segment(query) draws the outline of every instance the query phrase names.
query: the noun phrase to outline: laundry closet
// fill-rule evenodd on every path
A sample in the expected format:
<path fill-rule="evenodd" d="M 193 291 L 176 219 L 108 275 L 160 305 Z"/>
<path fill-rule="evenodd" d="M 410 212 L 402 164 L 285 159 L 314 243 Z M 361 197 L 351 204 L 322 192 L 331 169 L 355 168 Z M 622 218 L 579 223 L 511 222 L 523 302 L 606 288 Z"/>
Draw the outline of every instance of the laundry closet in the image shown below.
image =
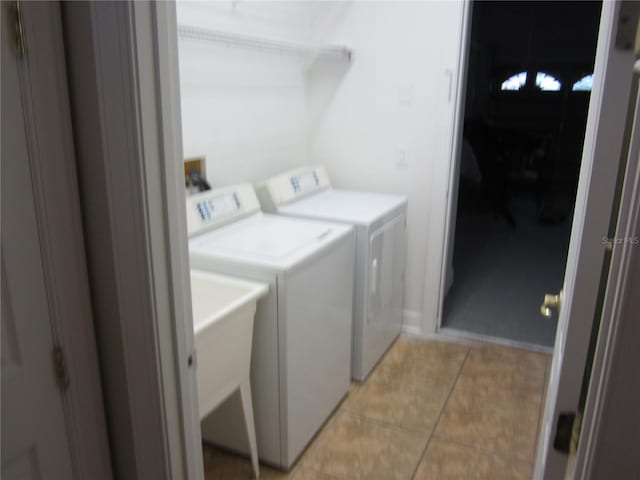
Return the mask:
<path fill-rule="evenodd" d="M 406 283 L 404 301 L 404 324 L 415 332 L 435 332 L 446 219 L 447 198 L 453 143 L 456 91 L 461 51 L 463 47 L 463 2 L 182 2 L 177 3 L 183 146 L 185 158 L 206 157 L 206 179 L 213 188 L 244 182 L 256 183 L 293 168 L 317 164 L 325 166 L 334 187 L 404 195 L 408 198 Z"/>
<path fill-rule="evenodd" d="M 401 331 L 430 334 L 435 330 L 441 277 L 447 198 L 453 142 L 456 78 L 462 39 L 462 5 L 453 3 L 265 2 L 180 2 L 176 5 L 186 200 L 192 275 L 222 274 L 263 285 L 260 297 L 253 296 L 253 321 L 251 360 L 251 377 L 230 381 L 225 395 L 201 396 L 209 407 L 200 409 L 203 440 L 252 456 L 257 476 L 257 456 L 268 465 L 288 470 L 349 390 L 350 381 L 364 381 Z M 207 290 L 191 288 L 195 304 L 204 304 L 196 295 L 208 297 Z M 196 334 L 196 348 L 207 350 L 207 343 Z M 208 382 L 199 374 L 199 384 Z"/>

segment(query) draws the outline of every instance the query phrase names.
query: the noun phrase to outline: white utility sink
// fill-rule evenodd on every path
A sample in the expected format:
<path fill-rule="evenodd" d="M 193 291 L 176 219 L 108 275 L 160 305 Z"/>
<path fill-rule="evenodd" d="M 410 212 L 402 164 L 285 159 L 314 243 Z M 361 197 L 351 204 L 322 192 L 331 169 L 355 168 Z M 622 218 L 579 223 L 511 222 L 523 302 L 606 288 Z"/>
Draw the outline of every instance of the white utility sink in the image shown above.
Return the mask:
<path fill-rule="evenodd" d="M 257 301 L 268 293 L 268 285 L 202 271 L 191 270 L 191 286 L 195 344 L 197 359 L 197 373 L 199 412 L 201 421 L 234 392 L 239 388 L 250 447 L 252 464 L 255 478 L 259 479 L 259 470 L 250 382 L 251 351 L 254 319 Z"/>
<path fill-rule="evenodd" d="M 253 324 L 257 300 L 268 293 L 268 285 L 202 271 L 191 270 L 191 287 L 197 367 L 198 395 L 200 419 L 204 418 L 237 389 L 241 386 L 242 382 L 249 380 Z"/>

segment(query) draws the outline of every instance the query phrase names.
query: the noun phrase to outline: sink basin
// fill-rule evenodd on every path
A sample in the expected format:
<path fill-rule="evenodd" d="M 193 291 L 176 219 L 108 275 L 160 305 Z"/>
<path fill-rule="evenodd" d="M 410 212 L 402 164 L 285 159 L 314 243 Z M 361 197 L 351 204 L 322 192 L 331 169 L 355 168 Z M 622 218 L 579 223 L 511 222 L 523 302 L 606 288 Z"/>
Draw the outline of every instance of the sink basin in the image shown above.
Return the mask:
<path fill-rule="evenodd" d="M 200 418 L 203 419 L 239 387 L 245 381 L 249 381 L 253 324 L 257 300 L 268 293 L 268 285 L 202 271 L 191 270 L 191 288 L 195 343 L 197 362 L 198 397 Z"/>

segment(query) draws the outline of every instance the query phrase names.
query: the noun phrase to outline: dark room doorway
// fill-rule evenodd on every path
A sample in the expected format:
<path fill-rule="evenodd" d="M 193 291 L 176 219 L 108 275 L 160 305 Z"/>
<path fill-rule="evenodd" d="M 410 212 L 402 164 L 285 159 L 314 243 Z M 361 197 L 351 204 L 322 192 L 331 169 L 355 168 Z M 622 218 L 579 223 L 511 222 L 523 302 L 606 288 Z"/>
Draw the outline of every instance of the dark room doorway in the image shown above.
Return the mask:
<path fill-rule="evenodd" d="M 467 75 L 463 139 L 454 232 L 453 251 L 447 266 L 448 275 L 442 322 L 443 328 L 543 348 L 553 348 L 557 319 L 541 317 L 540 305 L 546 292 L 558 292 L 562 285 L 586 125 L 601 8 L 601 2 L 473 2 Z"/>

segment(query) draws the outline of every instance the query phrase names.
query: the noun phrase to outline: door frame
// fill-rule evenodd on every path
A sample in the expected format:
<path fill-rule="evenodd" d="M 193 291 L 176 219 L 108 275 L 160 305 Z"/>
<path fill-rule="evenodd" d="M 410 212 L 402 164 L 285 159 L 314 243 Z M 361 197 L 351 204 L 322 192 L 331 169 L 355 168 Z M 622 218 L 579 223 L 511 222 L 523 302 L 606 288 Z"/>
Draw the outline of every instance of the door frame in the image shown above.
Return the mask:
<path fill-rule="evenodd" d="M 61 392 L 73 471 L 76 478 L 112 479 L 111 461 L 105 417 L 88 279 L 69 103 L 61 18 L 58 4 L 45 2 L 34 3 L 20 2 L 21 13 L 24 35 L 25 53 L 21 56 L 16 51 L 21 100 L 24 111 L 26 136 L 38 231 L 42 254 L 36 261 L 42 261 L 50 313 L 53 344 L 62 348 L 69 380 L 67 389 Z M 2 4 L 2 15 L 16 15 L 15 4 L 7 2 Z"/>
<path fill-rule="evenodd" d="M 620 2 L 603 2 L 601 17 L 598 49 L 594 70 L 601 79 L 592 91 L 581 171 L 581 186 L 576 203 L 572 233 L 572 247 L 575 251 L 575 262 L 568 262 L 567 269 L 570 277 L 577 277 L 576 282 L 571 282 L 565 292 L 573 295 L 573 302 L 561 311 L 555 351 L 564 344 L 565 332 L 570 339 L 563 353 L 567 361 L 564 366 L 565 390 L 559 395 L 548 392 L 545 409 L 551 409 L 555 419 L 558 411 L 573 411 L 577 408 L 593 320 L 597 307 L 596 302 L 604 253 L 601 237 L 607 233 L 611 217 L 617 170 L 610 167 L 617 165 L 619 157 L 608 163 L 604 160 L 614 152 L 617 156 L 621 149 L 624 120 L 618 113 L 626 103 L 628 92 L 628 85 L 605 86 L 605 77 L 613 78 L 626 72 L 620 67 L 625 60 L 614 49 L 610 41 L 617 26 L 617 14 Z M 437 311 L 436 324 L 439 331 L 442 320 L 442 307 L 445 292 L 446 262 L 451 221 L 455 199 L 455 173 L 459 167 L 460 158 L 461 132 L 457 130 L 456 144 L 452 151 L 447 200 L 447 222 L 442 241 L 442 262 L 440 272 L 441 280 L 437 303 L 433 310 Z M 545 464 L 548 445 L 543 445 L 544 430 L 542 430 L 535 464 L 537 477 L 541 477 L 549 466 Z M 464 80 L 458 77 L 458 99 L 455 124 L 459 130 L 464 109 Z M 429 297 L 426 291 L 423 334 L 429 334 Z M 591 444 L 598 432 L 594 429 L 582 433 L 580 440 L 582 445 Z M 566 457 L 553 451 L 551 460 L 556 466 L 567 461 Z M 607 372 L 602 371 L 602 364 L 595 364 L 593 376 L 607 377 Z M 610 279 L 620 274 L 621 264 L 611 264 Z M 589 451 L 580 452 L 580 461 L 588 459 Z M 463 65 L 467 58 L 468 50 L 462 50 L 461 61 Z M 588 208 L 591 221 L 585 224 L 585 215 Z M 471 25 L 468 21 L 464 26 L 469 36 Z M 622 293 L 618 291 L 610 294 L 615 298 Z M 590 424 L 591 418 L 584 416 L 585 423 Z M 568 322 L 572 319 L 582 318 L 587 320 Z M 570 370 L 574 373 L 573 377 L 566 374 Z M 597 178 L 599 182 L 591 182 L 591 178 Z M 592 414 L 588 409 L 585 415 Z"/>
<path fill-rule="evenodd" d="M 449 255 L 449 240 L 451 236 L 451 229 L 455 224 L 455 207 L 457 203 L 457 175 L 459 171 L 465 108 L 468 62 L 470 47 L 472 8 L 472 0 L 463 0 L 459 39 L 460 53 L 455 66 L 443 72 L 449 83 L 448 89 L 450 93 L 448 101 L 452 103 L 453 115 L 451 122 L 451 140 L 446 155 L 450 159 L 448 169 L 443 169 L 441 174 L 436 168 L 433 173 L 440 176 L 431 180 L 431 184 L 437 189 L 437 185 L 445 186 L 446 190 L 433 192 L 430 209 L 431 231 L 426 240 L 438 239 L 437 248 L 432 252 L 428 251 L 425 268 L 422 312 L 420 330 L 420 336 L 429 337 L 438 332 L 440 328 L 447 278 L 447 259 Z M 439 217 L 437 211 L 444 211 L 444 215 Z M 431 265 L 438 265 L 436 270 L 431 269 Z"/>
<path fill-rule="evenodd" d="M 425 278 L 425 287 L 423 301 L 423 314 L 421 332 L 422 336 L 429 336 L 439 332 L 443 329 L 443 307 L 446 294 L 447 270 L 447 259 L 453 255 L 453 241 L 458 189 L 458 175 L 460 167 L 465 108 L 467 73 L 471 36 L 472 0 L 465 0 L 466 7 L 461 24 L 461 44 L 465 48 L 461 48 L 458 66 L 458 72 L 455 89 L 455 104 L 453 138 L 450 150 L 450 163 L 446 178 L 442 178 L 442 182 L 447 182 L 446 198 L 443 203 L 446 210 L 442 232 L 438 251 L 440 260 L 438 274 L 440 280 L 436 292 L 433 291 L 433 274 L 427 270 Z M 543 351 L 552 351 L 545 347 L 538 347 L 514 341 L 470 333 L 446 330 L 446 334 L 456 337 L 484 340 L 489 339 L 500 344 Z M 603 66 L 602 76 L 606 73 L 607 65 Z M 585 135 L 585 145 L 590 140 Z M 610 3 L 605 1 L 603 5 L 603 12 L 605 4 Z"/>
<path fill-rule="evenodd" d="M 104 382 L 112 441 L 114 473 L 117 477 L 164 480 L 183 478 L 202 480 L 204 476 L 195 370 L 197 362 L 194 349 L 184 191 L 178 69 L 175 3 L 165 2 L 70 2 L 63 5 L 64 21 L 76 138 L 82 185 L 82 197 L 93 295 L 97 308 L 96 321 L 102 364 L 106 371 Z"/>
<path fill-rule="evenodd" d="M 613 244 L 610 271 L 602 312 L 599 339 L 594 353 L 592 375 L 589 381 L 589 393 L 586 401 L 582 426 L 576 456 L 574 478 L 581 479 L 593 478 L 597 453 L 602 447 L 603 424 L 606 420 L 608 398 L 614 388 L 613 379 L 615 371 L 622 368 L 618 365 L 626 360 L 618 356 L 625 322 L 637 322 L 637 312 L 628 311 L 629 303 L 640 296 L 638 277 L 638 246 L 637 241 L 640 235 L 640 143 L 637 137 L 629 150 L 627 161 L 626 176 L 622 189 L 622 195 L 615 237 L 632 240 Z M 636 130 L 640 117 L 640 94 L 636 97 L 635 120 Z"/>

